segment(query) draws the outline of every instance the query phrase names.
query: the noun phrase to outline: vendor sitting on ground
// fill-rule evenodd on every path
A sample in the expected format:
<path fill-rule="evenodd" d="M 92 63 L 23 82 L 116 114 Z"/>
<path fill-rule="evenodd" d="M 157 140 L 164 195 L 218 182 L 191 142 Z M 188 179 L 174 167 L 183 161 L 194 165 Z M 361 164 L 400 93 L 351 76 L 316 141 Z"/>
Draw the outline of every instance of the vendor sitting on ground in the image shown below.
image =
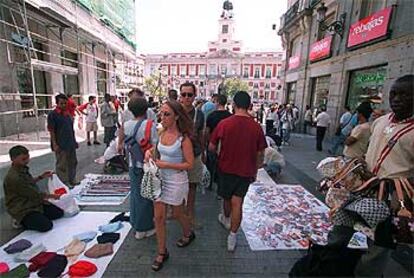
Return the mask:
<path fill-rule="evenodd" d="M 41 232 L 45 232 L 51 230 L 53 226 L 52 220 L 63 217 L 64 211 L 52 204 L 47 201 L 49 199 L 59 199 L 59 195 L 43 193 L 37 187 L 36 183 L 41 180 L 52 176 L 53 171 L 47 171 L 35 178 L 30 174 L 28 164 L 30 160 L 29 152 L 26 147 L 18 145 L 11 148 L 9 152 L 12 164 L 4 180 L 5 204 L 7 211 L 14 219 L 17 223 L 22 225 L 25 229 L 34 230 Z"/>
<path fill-rule="evenodd" d="M 273 146 L 268 143 L 268 147 L 265 150 L 264 158 L 263 167 L 268 173 L 272 178 L 278 178 L 280 174 L 283 167 L 285 167 L 285 163 L 284 156 L 278 151 L 276 146 Z"/>

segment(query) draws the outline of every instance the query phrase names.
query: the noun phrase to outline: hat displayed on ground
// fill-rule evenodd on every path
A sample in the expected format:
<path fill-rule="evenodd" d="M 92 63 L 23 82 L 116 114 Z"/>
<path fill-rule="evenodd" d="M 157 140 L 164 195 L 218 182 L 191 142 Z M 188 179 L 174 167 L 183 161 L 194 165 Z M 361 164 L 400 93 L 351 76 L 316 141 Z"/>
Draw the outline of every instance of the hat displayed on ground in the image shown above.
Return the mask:
<path fill-rule="evenodd" d="M 117 222 L 112 223 L 99 226 L 98 230 L 104 233 L 112 233 L 117 231 L 124 227 L 121 221 L 117 221 Z"/>
<path fill-rule="evenodd" d="M 43 267 L 52 259 L 57 255 L 55 252 L 42 252 L 37 255 L 29 260 L 31 263 L 29 267 L 29 271 L 32 272 L 34 272 L 42 268 Z"/>
<path fill-rule="evenodd" d="M 115 243 L 119 240 L 120 236 L 120 234 L 118 233 L 104 233 L 97 237 L 98 244 L 99 243 Z"/>
<path fill-rule="evenodd" d="M 48 262 L 45 267 L 40 270 L 37 274 L 40 277 L 59 277 L 65 269 L 67 265 L 68 261 L 66 257 L 66 256 L 58 254 Z"/>
<path fill-rule="evenodd" d="M 3 249 L 6 253 L 11 254 L 21 252 L 31 247 L 32 245 L 33 244 L 29 241 L 25 239 L 21 239 L 17 241 L 13 243 L 12 243 Z"/>
<path fill-rule="evenodd" d="M 32 248 L 27 249 L 20 253 L 15 256 L 14 259 L 17 262 L 26 262 L 30 260 L 30 259 L 34 257 L 38 254 L 44 251 L 46 251 L 46 247 L 42 244 L 37 244 L 37 245 L 30 247 Z"/>
<path fill-rule="evenodd" d="M 19 265 L 8 272 L 1 275 L 2 278 L 22 278 L 29 277 L 30 273 L 28 269 L 25 264 L 21 264 Z"/>
<path fill-rule="evenodd" d="M 85 232 L 78 234 L 73 237 L 75 239 L 77 239 L 86 243 L 91 241 L 97 236 L 97 232 L 95 231 L 88 231 L 86 232 Z"/>
<path fill-rule="evenodd" d="M 99 258 L 104 256 L 111 255 L 113 252 L 113 243 L 109 243 L 99 244 L 99 243 L 94 245 L 86 251 L 84 255 L 87 257 L 92 258 Z"/>
<path fill-rule="evenodd" d="M 130 220 L 130 216 L 125 216 L 125 212 L 123 212 L 117 215 L 112 219 L 111 219 L 109 223 L 113 223 L 119 221 L 123 222 L 121 221 L 129 222 Z"/>
<path fill-rule="evenodd" d="M 80 254 L 84 251 L 86 247 L 86 243 L 77 239 L 73 239 L 65 248 L 64 253 L 66 257 L 67 257 L 69 261 L 75 261 Z"/>
<path fill-rule="evenodd" d="M 0 262 L 0 274 L 7 273 L 9 271 L 9 267 L 7 263 L 3 262 Z"/>
<path fill-rule="evenodd" d="M 97 270 L 97 269 L 96 265 L 88 261 L 81 260 L 77 262 L 69 267 L 69 271 L 68 274 L 73 277 L 87 277 L 93 275 Z"/>

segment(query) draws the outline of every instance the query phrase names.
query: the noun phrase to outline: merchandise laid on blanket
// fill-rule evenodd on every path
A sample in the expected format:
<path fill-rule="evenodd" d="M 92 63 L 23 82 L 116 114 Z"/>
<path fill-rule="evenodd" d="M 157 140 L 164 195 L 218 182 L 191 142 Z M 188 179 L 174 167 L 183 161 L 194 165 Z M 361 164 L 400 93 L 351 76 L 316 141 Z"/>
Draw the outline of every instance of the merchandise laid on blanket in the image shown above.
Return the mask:
<path fill-rule="evenodd" d="M 0 261 L 0 275 L 10 277 L 29 277 L 29 275 L 36 273 L 38 277 L 61 277 L 67 275 L 71 277 L 86 277 L 94 275 L 98 270 L 98 266 L 103 264 L 96 261 L 103 257 L 110 256 L 114 253 L 114 245 L 120 238 L 120 230 L 124 228 L 122 221 L 126 221 L 129 219 L 122 213 L 117 215 L 108 223 L 104 223 L 98 227 L 98 231 L 88 231 L 73 235 L 71 240 L 65 243 L 59 242 L 63 246 L 56 250 L 48 250 L 43 243 L 30 242 L 28 239 L 22 238 L 13 242 L 2 248 L 4 252 Z M 88 260 L 82 259 L 85 256 Z"/>
<path fill-rule="evenodd" d="M 72 194 L 74 194 L 76 201 L 78 205 L 118 205 L 123 203 L 128 196 L 130 192 L 129 176 L 125 175 L 109 175 L 91 174 L 87 174 L 80 184 L 72 190 Z"/>
<path fill-rule="evenodd" d="M 386 148 L 374 168 L 372 173 L 367 170 L 365 162 L 358 159 L 346 160 L 341 157 L 329 157 L 323 160 L 318 164 L 317 169 L 324 178 L 320 182 L 319 191 L 326 193 L 326 203 L 330 208 L 330 217 L 334 225 L 343 225 L 352 226 L 357 230 L 367 235 L 370 239 L 374 240 L 375 230 L 378 224 L 392 217 L 393 231 L 393 235 L 395 243 L 413 243 L 414 233 L 414 219 L 413 215 L 414 195 L 413 181 L 404 178 L 396 179 L 381 179 L 376 176 L 378 169 L 386 157 L 387 149 Z"/>

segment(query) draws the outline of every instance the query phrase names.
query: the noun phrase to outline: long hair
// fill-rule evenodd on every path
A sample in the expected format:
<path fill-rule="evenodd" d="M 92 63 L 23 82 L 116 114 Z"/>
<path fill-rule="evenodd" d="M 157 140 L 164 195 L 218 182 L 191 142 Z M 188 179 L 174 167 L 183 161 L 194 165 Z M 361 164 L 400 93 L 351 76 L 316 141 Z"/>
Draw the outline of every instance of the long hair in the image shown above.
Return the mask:
<path fill-rule="evenodd" d="M 173 110 L 174 114 L 178 116 L 178 118 L 176 122 L 178 130 L 183 136 L 187 136 L 191 138 L 193 137 L 193 131 L 194 127 L 193 126 L 193 122 L 179 102 L 173 100 L 169 100 L 163 103 L 168 106 Z"/>

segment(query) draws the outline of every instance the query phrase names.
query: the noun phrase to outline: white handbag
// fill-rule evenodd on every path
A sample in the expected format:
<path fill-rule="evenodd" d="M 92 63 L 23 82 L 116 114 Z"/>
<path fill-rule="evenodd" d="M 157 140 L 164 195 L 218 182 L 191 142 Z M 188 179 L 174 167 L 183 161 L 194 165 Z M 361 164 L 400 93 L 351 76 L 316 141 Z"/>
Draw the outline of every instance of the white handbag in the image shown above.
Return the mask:
<path fill-rule="evenodd" d="M 144 172 L 141 184 L 141 188 L 140 193 L 142 197 L 154 201 L 158 199 L 161 195 L 162 182 L 160 176 L 159 169 L 155 163 L 151 158 L 148 162 L 145 162 L 143 168 Z"/>

